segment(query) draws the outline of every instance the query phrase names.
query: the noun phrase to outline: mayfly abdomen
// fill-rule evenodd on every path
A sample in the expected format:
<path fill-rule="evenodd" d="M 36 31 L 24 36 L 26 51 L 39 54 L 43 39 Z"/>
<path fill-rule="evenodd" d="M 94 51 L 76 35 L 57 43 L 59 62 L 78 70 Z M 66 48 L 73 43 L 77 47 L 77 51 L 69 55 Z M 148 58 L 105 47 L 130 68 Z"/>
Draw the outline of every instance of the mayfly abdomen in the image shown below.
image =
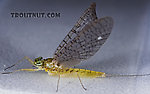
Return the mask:
<path fill-rule="evenodd" d="M 60 75 L 62 77 L 77 77 L 77 75 L 78 75 L 83 78 L 92 78 L 101 77 L 105 77 L 105 73 L 101 72 L 94 71 L 82 69 L 72 68 L 66 68 L 68 69 L 63 69 L 59 71 L 47 71 L 49 75 L 54 75 L 52 76 L 56 75 Z"/>

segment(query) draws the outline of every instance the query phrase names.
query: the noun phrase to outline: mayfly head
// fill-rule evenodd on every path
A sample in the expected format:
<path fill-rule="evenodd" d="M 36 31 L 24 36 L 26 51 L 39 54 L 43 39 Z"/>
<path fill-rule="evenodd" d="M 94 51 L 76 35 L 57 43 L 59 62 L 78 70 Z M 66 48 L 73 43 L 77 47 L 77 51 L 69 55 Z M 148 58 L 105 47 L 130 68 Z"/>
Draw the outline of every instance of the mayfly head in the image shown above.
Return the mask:
<path fill-rule="evenodd" d="M 43 57 L 37 57 L 39 58 L 35 58 L 34 63 L 35 66 L 44 66 L 44 62 Z"/>

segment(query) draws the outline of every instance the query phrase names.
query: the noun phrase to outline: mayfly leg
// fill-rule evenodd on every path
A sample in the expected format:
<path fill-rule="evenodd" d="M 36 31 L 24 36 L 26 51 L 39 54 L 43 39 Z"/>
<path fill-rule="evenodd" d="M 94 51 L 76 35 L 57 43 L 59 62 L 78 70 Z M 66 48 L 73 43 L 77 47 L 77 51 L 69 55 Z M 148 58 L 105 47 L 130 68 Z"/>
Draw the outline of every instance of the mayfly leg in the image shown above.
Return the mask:
<path fill-rule="evenodd" d="M 9 74 L 14 73 L 20 71 L 39 71 L 41 69 L 18 69 L 20 70 L 16 70 L 11 72 L 4 72 L 0 74 Z"/>
<path fill-rule="evenodd" d="M 84 86 L 78 74 L 77 75 L 77 76 L 79 79 L 81 85 L 84 90 L 87 90 Z"/>
<path fill-rule="evenodd" d="M 81 85 L 84 90 L 87 90 L 84 86 L 78 74 L 77 75 L 77 76 L 79 79 Z M 58 76 L 57 87 L 56 92 L 58 92 L 59 83 L 60 79 L 60 73 Z"/>
<path fill-rule="evenodd" d="M 57 87 L 56 92 L 58 92 L 59 83 L 60 77 L 60 73 L 58 76 Z"/>
<path fill-rule="evenodd" d="M 25 59 L 29 61 L 33 66 L 34 64 L 34 62 L 28 57 L 26 56 L 20 60 L 16 63 L 4 69 L 4 71 L 8 69 L 13 67 L 21 62 Z"/>

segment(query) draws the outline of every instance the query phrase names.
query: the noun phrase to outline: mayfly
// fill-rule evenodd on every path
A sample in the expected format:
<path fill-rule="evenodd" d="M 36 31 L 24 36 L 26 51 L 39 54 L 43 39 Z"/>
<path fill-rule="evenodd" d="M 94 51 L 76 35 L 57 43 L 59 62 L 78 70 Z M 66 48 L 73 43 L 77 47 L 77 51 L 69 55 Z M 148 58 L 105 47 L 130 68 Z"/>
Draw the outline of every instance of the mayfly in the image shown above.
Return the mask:
<path fill-rule="evenodd" d="M 92 3 L 90 7 L 89 8 L 85 10 L 84 14 L 82 15 L 74 26 L 59 45 L 54 53 L 53 58 L 48 58 L 44 59 L 41 57 L 35 58 L 35 60 L 33 62 L 29 57 L 25 57 L 21 60 L 15 64 L 11 66 L 4 69 L 5 70 L 6 70 L 14 66 L 19 63 L 25 59 L 26 59 L 34 66 L 38 68 L 36 69 L 22 69 L 16 70 L 12 72 L 5 72 L 0 74 L 7 74 L 16 72 L 21 71 L 34 71 L 45 70 L 51 76 L 58 76 L 57 88 L 56 91 L 58 91 L 58 88 L 60 77 L 68 77 L 66 76 L 76 77 L 78 78 L 84 90 L 86 90 L 86 89 L 82 83 L 80 77 L 94 77 L 92 78 L 101 77 L 121 76 L 143 76 L 150 75 L 150 74 L 140 75 L 118 75 L 106 74 L 102 72 L 95 71 L 83 69 L 75 68 L 71 68 L 82 61 L 87 59 L 94 55 L 100 48 L 105 42 L 108 38 L 112 30 L 113 26 L 113 21 L 112 17 L 105 17 L 98 19 L 96 13 L 96 3 Z"/>

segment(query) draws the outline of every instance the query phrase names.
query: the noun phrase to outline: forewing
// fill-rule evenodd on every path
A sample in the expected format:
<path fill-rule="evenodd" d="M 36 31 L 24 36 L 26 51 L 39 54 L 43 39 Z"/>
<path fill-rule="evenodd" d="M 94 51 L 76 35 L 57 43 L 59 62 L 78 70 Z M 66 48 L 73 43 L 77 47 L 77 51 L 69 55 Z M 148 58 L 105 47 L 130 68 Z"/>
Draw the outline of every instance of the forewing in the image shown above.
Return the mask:
<path fill-rule="evenodd" d="M 81 60 L 84 60 L 89 58 L 95 54 L 100 48 L 103 43 L 104 45 L 104 43 L 109 36 L 111 32 L 113 25 L 113 19 L 110 17 L 105 17 L 94 21 L 92 21 L 85 25 L 85 27 L 79 32 L 74 32 L 74 33 L 76 36 L 72 38 L 72 36 L 70 39 L 65 45 L 58 53 L 55 54 L 58 54 L 54 56 L 54 60 L 61 65 L 63 65 L 65 67 L 70 67 L 75 65 L 79 63 L 80 63 Z M 66 40 L 64 40 L 62 41 L 66 42 Z"/>
<path fill-rule="evenodd" d="M 61 55 L 61 50 L 64 49 L 65 46 L 73 39 L 77 36 L 76 33 L 80 32 L 83 28 L 87 24 L 91 21 L 95 21 L 97 18 L 95 9 L 96 5 L 95 3 L 92 3 L 90 7 L 87 9 L 86 9 L 84 13 L 77 22 L 71 30 L 66 36 L 63 40 L 59 45 L 56 50 L 54 54 L 54 58 L 58 59 L 57 58 Z"/>
<path fill-rule="evenodd" d="M 54 58 L 53 62 L 56 62 L 65 67 L 70 67 L 75 65 L 79 63 L 80 63 L 81 60 L 84 60 L 92 56 L 97 52 L 100 47 L 105 41 L 108 37 L 111 31 L 113 23 L 113 21 L 111 17 L 108 17 L 102 18 L 98 20 L 97 18 L 95 9 L 96 5 L 94 2 L 84 13 L 80 18 L 75 25 L 71 30 L 66 36 L 64 39 L 57 48 L 54 54 L 53 58 Z"/>

